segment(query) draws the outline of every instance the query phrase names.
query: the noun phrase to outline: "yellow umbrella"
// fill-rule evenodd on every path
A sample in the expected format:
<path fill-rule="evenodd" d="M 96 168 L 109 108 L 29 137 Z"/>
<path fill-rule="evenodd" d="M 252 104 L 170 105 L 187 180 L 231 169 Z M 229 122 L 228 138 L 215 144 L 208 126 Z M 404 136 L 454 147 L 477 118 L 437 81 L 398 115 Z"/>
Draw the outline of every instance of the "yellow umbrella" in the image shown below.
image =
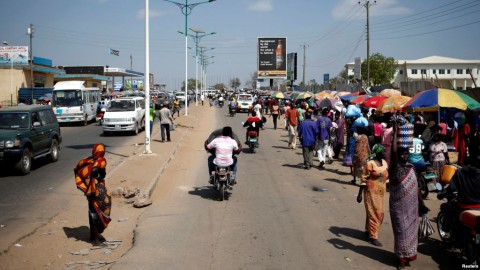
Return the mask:
<path fill-rule="evenodd" d="M 397 96 L 401 96 L 401 91 L 394 89 L 385 89 L 383 90 L 378 94 L 381 95 L 388 98 L 388 97 Z"/>
<path fill-rule="evenodd" d="M 335 97 L 331 94 L 326 92 L 322 92 L 315 94 L 314 97 L 316 100 L 321 100 L 327 98 L 333 98 Z"/>
<path fill-rule="evenodd" d="M 376 110 L 382 113 L 392 112 L 393 113 L 399 110 L 409 101 L 410 101 L 411 97 L 405 96 L 400 96 L 393 96 L 388 98 L 380 103 Z"/>

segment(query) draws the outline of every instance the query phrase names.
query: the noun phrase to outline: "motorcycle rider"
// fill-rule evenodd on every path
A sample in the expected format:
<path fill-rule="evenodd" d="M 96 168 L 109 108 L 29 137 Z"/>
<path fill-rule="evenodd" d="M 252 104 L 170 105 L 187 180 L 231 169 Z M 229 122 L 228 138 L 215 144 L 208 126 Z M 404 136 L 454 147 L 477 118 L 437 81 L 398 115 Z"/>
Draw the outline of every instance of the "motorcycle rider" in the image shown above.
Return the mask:
<path fill-rule="evenodd" d="M 439 193 L 437 196 L 438 199 L 442 199 L 445 197 L 449 198 L 456 197 L 452 194 L 457 193 L 456 200 L 452 200 L 447 203 L 442 205 L 442 210 L 444 210 L 447 218 L 450 222 L 447 222 L 444 227 L 445 231 L 449 231 L 453 225 L 458 221 L 460 213 L 465 210 L 480 210 L 480 155 L 470 157 L 470 162 L 462 168 L 457 169 L 444 193 Z M 460 236 L 459 231 L 453 233 Z"/>
<path fill-rule="evenodd" d="M 245 144 L 248 144 L 249 136 L 249 132 L 251 131 L 255 131 L 257 134 L 257 143 L 258 145 L 259 132 L 261 127 L 263 127 L 263 123 L 262 119 L 258 117 L 256 112 L 254 111 L 252 111 L 252 116 L 247 119 L 247 120 L 243 125 L 243 127 L 247 127 L 246 135 L 246 139 Z"/>
<path fill-rule="evenodd" d="M 238 107 L 238 103 L 236 102 L 235 98 L 232 98 L 231 102 L 230 100 L 229 109 L 229 113 L 233 112 L 231 111 L 237 108 Z"/>
<path fill-rule="evenodd" d="M 208 158 L 208 171 L 210 179 L 208 183 L 213 184 L 213 174 L 211 173 L 215 171 L 215 164 L 220 165 L 228 165 L 231 161 L 231 165 L 233 172 L 232 179 L 232 185 L 236 183 L 236 175 L 238 167 L 237 161 L 237 157 L 234 155 L 240 154 L 242 147 L 237 135 L 233 131 L 231 127 L 225 126 L 224 128 L 215 130 L 211 133 L 207 139 L 204 144 L 205 149 L 211 154 Z"/>
<path fill-rule="evenodd" d="M 224 99 L 223 95 L 220 95 L 219 99 L 218 100 L 218 104 L 221 108 L 222 107 L 224 103 Z"/>

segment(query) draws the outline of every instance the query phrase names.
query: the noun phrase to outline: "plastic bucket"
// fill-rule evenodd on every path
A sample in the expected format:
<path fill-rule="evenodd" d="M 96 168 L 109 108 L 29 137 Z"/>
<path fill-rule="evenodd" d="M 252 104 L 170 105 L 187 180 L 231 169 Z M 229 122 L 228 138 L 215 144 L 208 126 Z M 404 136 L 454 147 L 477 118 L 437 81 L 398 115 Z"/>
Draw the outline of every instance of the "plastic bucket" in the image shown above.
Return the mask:
<path fill-rule="evenodd" d="M 441 181 L 443 185 L 445 185 L 449 184 L 451 180 L 457 169 L 457 167 L 452 165 L 444 165 L 443 168 L 443 172 L 441 177 Z"/>

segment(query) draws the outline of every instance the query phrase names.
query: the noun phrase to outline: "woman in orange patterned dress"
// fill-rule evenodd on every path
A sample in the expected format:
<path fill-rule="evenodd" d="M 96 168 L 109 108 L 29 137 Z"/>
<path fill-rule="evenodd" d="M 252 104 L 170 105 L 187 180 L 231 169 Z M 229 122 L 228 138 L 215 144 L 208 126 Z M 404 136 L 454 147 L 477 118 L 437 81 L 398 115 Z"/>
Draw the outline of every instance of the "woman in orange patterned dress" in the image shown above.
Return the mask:
<path fill-rule="evenodd" d="M 110 217 L 111 205 L 111 195 L 107 190 L 105 185 L 106 167 L 107 163 L 104 157 L 105 151 L 105 145 L 101 144 L 95 144 L 92 151 L 92 156 L 81 160 L 74 169 L 75 175 L 75 181 L 78 189 L 82 191 L 87 198 L 89 211 L 90 239 L 94 244 L 98 244 L 101 240 L 105 240 L 100 235 L 107 227 L 111 219 Z"/>
<path fill-rule="evenodd" d="M 364 167 L 361 179 L 362 180 L 357 198 L 359 204 L 362 200 L 362 193 L 365 198 L 364 202 L 366 213 L 366 219 L 365 230 L 368 235 L 370 243 L 376 246 L 382 246 L 378 239 L 380 228 L 384 218 L 384 197 L 386 190 L 386 185 L 388 182 L 388 167 L 387 163 L 384 159 L 385 155 L 385 148 L 380 144 L 376 144 L 372 149 L 372 153 Z"/>

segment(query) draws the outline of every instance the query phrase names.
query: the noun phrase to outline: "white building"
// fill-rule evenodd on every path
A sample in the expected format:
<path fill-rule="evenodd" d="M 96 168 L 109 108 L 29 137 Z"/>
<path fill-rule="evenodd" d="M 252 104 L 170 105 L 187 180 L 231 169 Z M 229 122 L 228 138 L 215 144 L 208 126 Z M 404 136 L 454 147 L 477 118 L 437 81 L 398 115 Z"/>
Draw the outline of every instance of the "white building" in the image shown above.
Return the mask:
<path fill-rule="evenodd" d="M 430 81 L 437 86 L 444 88 L 460 90 L 463 90 L 475 87 L 474 80 L 479 88 L 480 86 L 480 60 L 466 60 L 437 56 L 428 57 L 416 60 L 398 60 L 398 67 L 395 73 L 395 77 L 391 83 L 396 87 L 400 87 L 401 82 Z M 348 76 L 353 76 L 354 72 L 355 62 L 345 64 Z"/>

